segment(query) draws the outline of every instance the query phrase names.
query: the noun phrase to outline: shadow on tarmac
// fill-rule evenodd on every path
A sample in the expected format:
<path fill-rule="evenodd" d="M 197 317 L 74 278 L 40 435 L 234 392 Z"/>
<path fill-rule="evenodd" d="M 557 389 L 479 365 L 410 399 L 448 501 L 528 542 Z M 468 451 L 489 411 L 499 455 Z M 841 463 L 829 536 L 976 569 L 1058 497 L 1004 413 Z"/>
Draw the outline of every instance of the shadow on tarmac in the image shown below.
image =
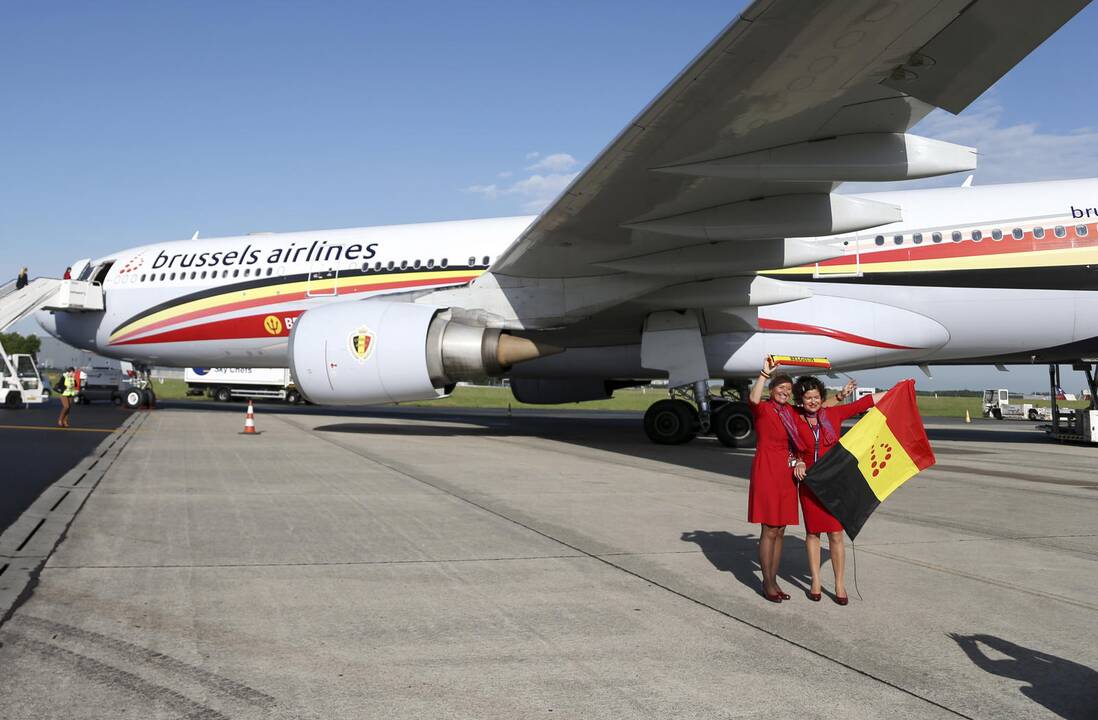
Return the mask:
<path fill-rule="evenodd" d="M 1019 689 L 1023 695 L 1066 720 L 1094 720 L 1098 706 L 1098 672 L 1080 664 L 1018 645 L 998 637 L 983 634 L 965 635 L 952 633 L 948 636 L 954 640 L 976 666 L 989 673 L 1026 683 Z"/>
<path fill-rule="evenodd" d="M 682 532 L 680 540 L 697 544 L 705 556 L 718 571 L 731 573 L 740 583 L 762 595 L 760 568 L 757 558 L 758 550 L 758 536 L 753 534 L 740 535 L 726 531 L 695 530 Z M 781 567 L 778 577 L 806 593 L 812 586 L 804 540 L 787 534 L 784 541 Z M 821 550 L 821 565 L 826 565 L 830 555 L 825 545 Z"/>

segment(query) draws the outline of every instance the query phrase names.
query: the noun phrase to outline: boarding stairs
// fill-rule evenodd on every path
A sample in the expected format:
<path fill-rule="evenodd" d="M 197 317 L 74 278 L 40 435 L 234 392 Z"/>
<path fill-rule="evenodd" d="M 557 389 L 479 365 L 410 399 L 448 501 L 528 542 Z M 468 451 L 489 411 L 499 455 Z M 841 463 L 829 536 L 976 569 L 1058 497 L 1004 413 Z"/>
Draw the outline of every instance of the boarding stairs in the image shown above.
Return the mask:
<path fill-rule="evenodd" d="M 17 290 L 15 280 L 0 286 L 0 332 L 5 331 L 12 325 L 25 318 L 37 310 L 42 309 L 65 312 L 77 312 L 100 311 L 104 309 L 104 297 L 101 285 L 95 282 L 75 280 L 62 280 L 54 278 L 36 278 L 23 288 Z"/>

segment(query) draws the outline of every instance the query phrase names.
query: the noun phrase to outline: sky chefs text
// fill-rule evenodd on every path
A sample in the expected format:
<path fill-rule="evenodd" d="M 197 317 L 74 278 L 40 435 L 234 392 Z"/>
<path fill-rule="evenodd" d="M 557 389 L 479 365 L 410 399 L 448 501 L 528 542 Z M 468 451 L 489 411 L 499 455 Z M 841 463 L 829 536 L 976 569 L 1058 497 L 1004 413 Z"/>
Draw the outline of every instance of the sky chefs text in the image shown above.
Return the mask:
<path fill-rule="evenodd" d="M 378 243 L 341 245 L 328 245 L 326 240 L 312 242 L 310 246 L 295 247 L 293 242 L 288 247 L 266 250 L 254 248 L 249 244 L 242 250 L 184 253 L 169 255 L 163 251 L 159 252 L 151 269 L 199 268 L 208 267 L 254 265 L 261 262 L 261 257 L 264 252 L 268 254 L 263 261 L 267 264 L 322 261 L 359 260 L 370 260 L 376 255 Z"/>

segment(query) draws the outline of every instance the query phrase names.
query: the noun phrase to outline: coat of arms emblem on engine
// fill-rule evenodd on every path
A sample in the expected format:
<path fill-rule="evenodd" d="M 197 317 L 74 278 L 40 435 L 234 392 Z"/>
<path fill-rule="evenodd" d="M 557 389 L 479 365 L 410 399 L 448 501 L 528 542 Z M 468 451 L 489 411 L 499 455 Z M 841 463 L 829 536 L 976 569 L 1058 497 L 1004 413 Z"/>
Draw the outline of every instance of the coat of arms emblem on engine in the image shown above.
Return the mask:
<path fill-rule="evenodd" d="M 375 343 L 375 336 L 367 327 L 363 326 L 353 332 L 349 339 L 349 345 L 351 353 L 359 362 L 365 362 L 372 353 Z"/>

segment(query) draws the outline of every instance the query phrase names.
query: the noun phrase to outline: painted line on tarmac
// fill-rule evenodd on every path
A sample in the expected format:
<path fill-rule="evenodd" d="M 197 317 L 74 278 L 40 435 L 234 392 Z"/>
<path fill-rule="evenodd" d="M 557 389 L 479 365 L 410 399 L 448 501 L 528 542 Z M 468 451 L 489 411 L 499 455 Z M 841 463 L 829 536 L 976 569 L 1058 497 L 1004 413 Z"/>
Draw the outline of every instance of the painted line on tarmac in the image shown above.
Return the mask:
<path fill-rule="evenodd" d="M 103 428 L 69 428 L 51 426 L 19 425 L 0 425 L 0 429 L 33 430 L 58 431 L 75 432 L 86 432 L 111 433 L 115 432 L 115 429 Z"/>
<path fill-rule="evenodd" d="M 296 429 L 365 459 L 413 481 L 427 486 L 580 554 L 694 604 L 795 647 L 827 662 L 833 664 L 953 715 L 968 720 L 976 720 L 973 717 L 879 676 L 838 659 L 793 639 L 676 589 L 612 561 L 606 556 L 588 551 L 476 501 L 444 485 L 418 476 L 409 471 L 368 453 L 361 449 L 326 436 L 281 414 L 271 416 Z"/>

